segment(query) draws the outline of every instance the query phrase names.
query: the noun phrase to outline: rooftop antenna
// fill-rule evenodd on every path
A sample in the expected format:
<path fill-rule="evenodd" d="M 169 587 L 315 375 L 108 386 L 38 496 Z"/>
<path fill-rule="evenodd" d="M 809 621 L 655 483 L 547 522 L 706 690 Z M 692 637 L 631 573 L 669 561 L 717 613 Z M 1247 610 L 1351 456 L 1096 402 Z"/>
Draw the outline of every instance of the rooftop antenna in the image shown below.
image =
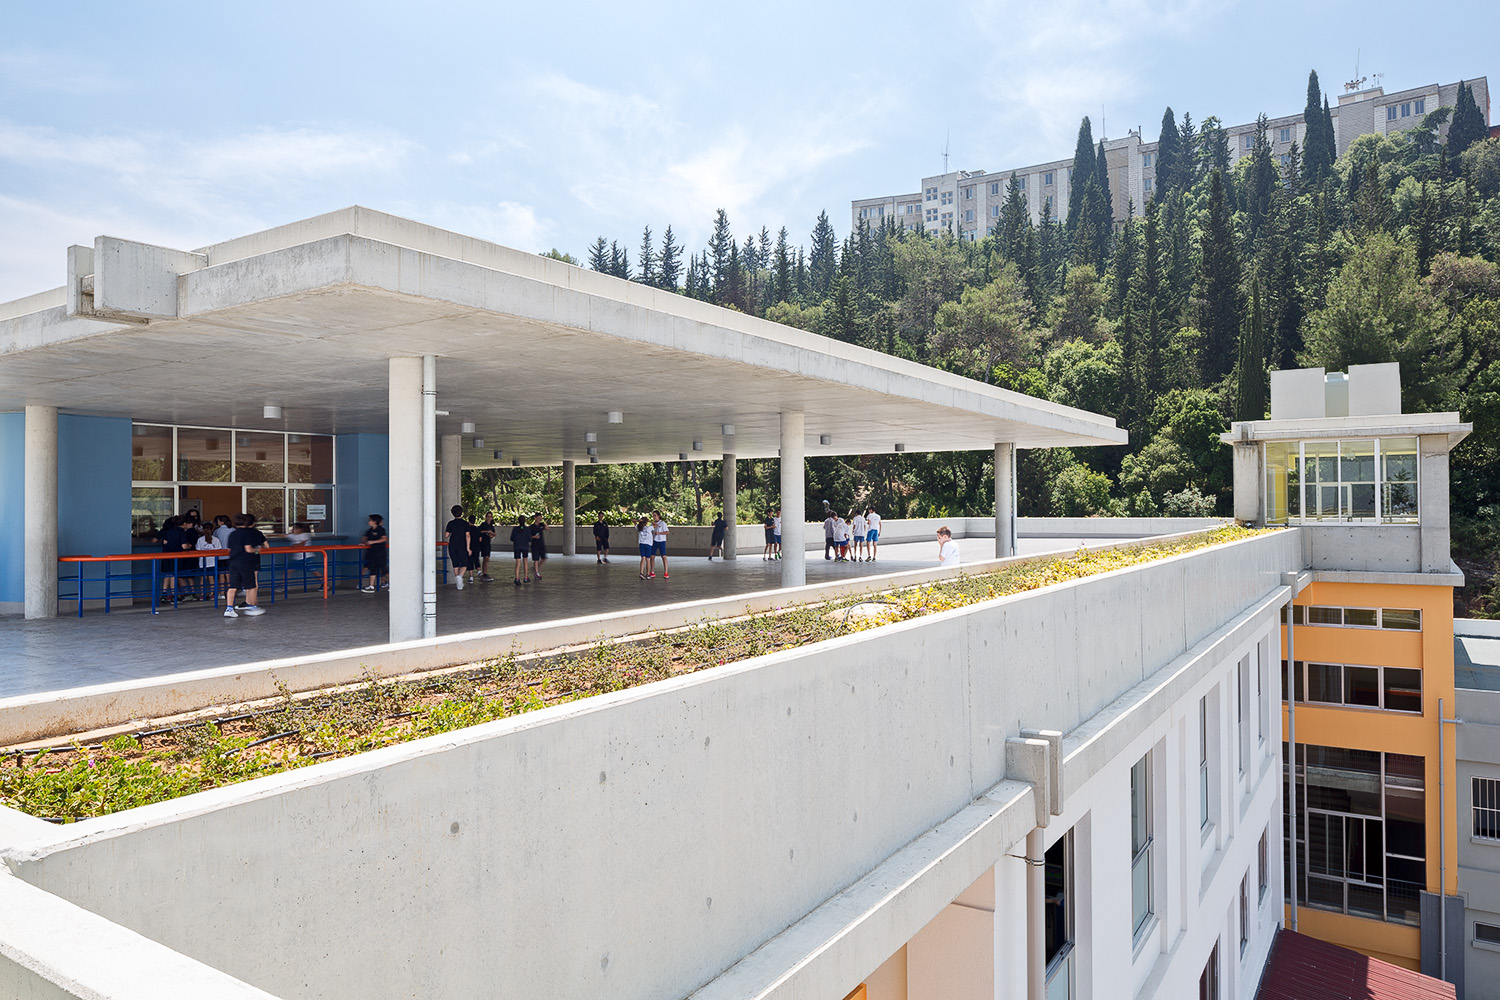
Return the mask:
<path fill-rule="evenodd" d="M 943 173 L 946 174 L 949 170 L 949 152 L 951 129 L 945 132 L 945 144 L 942 152 L 943 162 Z"/>
<path fill-rule="evenodd" d="M 1359 91 L 1367 80 L 1359 75 L 1359 70 L 1361 50 L 1357 48 L 1356 65 L 1354 78 L 1344 84 L 1345 90 L 1349 92 Z"/>
<path fill-rule="evenodd" d="M 1107 138 L 1107 119 L 1105 116 L 1105 106 L 1101 103 L 1101 130 L 1100 139 L 1102 140 Z"/>

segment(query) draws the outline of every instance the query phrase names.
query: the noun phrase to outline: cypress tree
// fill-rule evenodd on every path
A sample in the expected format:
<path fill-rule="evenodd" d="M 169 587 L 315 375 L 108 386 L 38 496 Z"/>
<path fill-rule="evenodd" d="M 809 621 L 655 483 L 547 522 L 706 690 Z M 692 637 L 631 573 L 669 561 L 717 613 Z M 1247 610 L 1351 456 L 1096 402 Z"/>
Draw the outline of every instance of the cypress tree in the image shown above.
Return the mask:
<path fill-rule="evenodd" d="M 1201 241 L 1201 268 L 1202 302 L 1200 326 L 1203 336 L 1200 365 L 1205 382 L 1215 383 L 1233 370 L 1242 311 L 1240 256 L 1235 244 L 1227 196 L 1221 173 L 1215 171 L 1211 177 L 1207 217 Z"/>
<path fill-rule="evenodd" d="M 1325 95 L 1323 106 L 1323 113 L 1324 123 L 1320 133 L 1320 140 L 1324 146 L 1324 155 L 1331 166 L 1338 158 L 1336 135 L 1329 103 Z"/>
<path fill-rule="evenodd" d="M 1179 134 L 1179 164 L 1177 174 L 1172 180 L 1172 190 L 1177 191 L 1189 192 L 1198 179 L 1199 147 L 1199 134 L 1194 124 L 1190 113 L 1185 112 L 1178 130 Z M 1162 174 L 1158 170 L 1158 184 Z"/>
<path fill-rule="evenodd" d="M 682 248 L 676 242 L 672 228 L 669 224 L 664 233 L 658 264 L 657 287 L 672 291 L 678 291 L 678 279 L 682 271 L 681 264 Z"/>
<path fill-rule="evenodd" d="M 1110 312 L 1113 318 L 1122 318 L 1126 312 L 1126 302 L 1131 290 L 1135 275 L 1139 253 L 1138 226 L 1134 216 L 1133 200 L 1129 207 L 1129 212 L 1116 241 L 1112 271 L 1114 280 L 1110 305 Z"/>
<path fill-rule="evenodd" d="M 1016 174 L 1012 172 L 1007 187 L 1007 198 L 1001 209 L 1001 214 L 997 227 L 1003 253 L 1009 260 L 1017 260 L 1017 246 L 1021 238 L 1021 230 L 1030 226 L 1029 211 Z"/>
<path fill-rule="evenodd" d="M 1333 165 L 1332 158 L 1327 155 L 1329 147 L 1324 142 L 1323 134 L 1326 123 L 1320 102 L 1322 94 L 1317 73 L 1313 69 L 1309 74 L 1306 103 L 1303 114 L 1305 127 L 1303 169 L 1302 177 L 1305 184 L 1311 186 L 1319 183 L 1329 175 Z"/>
<path fill-rule="evenodd" d="M 1131 295 L 1138 303 L 1133 310 L 1137 318 L 1137 334 L 1140 347 L 1137 367 L 1133 376 L 1139 388 L 1139 399 L 1155 401 L 1165 389 L 1162 365 L 1165 335 L 1163 316 L 1164 277 L 1162 248 L 1163 240 L 1158 203 L 1154 200 L 1147 204 L 1140 266 L 1137 278 L 1132 284 Z"/>
<path fill-rule="evenodd" d="M 1455 111 L 1447 136 L 1447 145 L 1451 156 L 1458 156 L 1475 143 L 1485 140 L 1488 131 L 1485 125 L 1484 116 L 1479 110 L 1471 88 L 1460 80 Z"/>
<path fill-rule="evenodd" d="M 1181 166 L 1181 137 L 1177 126 L 1173 110 L 1169 105 L 1163 115 L 1156 154 L 1155 183 L 1157 196 L 1169 196 L 1176 188 L 1182 177 Z"/>
<path fill-rule="evenodd" d="M 1272 198 L 1276 190 L 1278 174 L 1272 156 L 1268 135 L 1268 120 L 1263 112 L 1257 117 L 1254 144 L 1251 160 L 1247 203 L 1249 227 L 1249 251 L 1253 253 L 1270 215 Z"/>
<path fill-rule="evenodd" d="M 691 298 L 699 298 L 698 289 L 699 261 L 697 255 L 693 253 L 690 257 L 686 275 L 686 279 L 683 291 L 685 295 Z"/>
<path fill-rule="evenodd" d="M 772 303 L 789 301 L 792 294 L 792 263 L 787 230 L 784 225 L 779 231 L 773 255 L 773 282 Z"/>
<path fill-rule="evenodd" d="M 1066 229 L 1070 236 L 1076 234 L 1088 186 L 1095 179 L 1094 147 L 1090 120 L 1086 115 L 1081 122 L 1071 170 L 1069 186 L 1069 202 L 1066 220 Z"/>
<path fill-rule="evenodd" d="M 1098 144 L 1095 160 L 1096 178 L 1096 199 L 1094 204 L 1095 218 L 1095 241 L 1094 262 L 1100 274 L 1103 274 L 1108 261 L 1114 225 L 1108 167 L 1102 140 Z"/>
<path fill-rule="evenodd" d="M 1242 421 L 1262 420 L 1265 416 L 1264 325 L 1261 308 L 1261 289 L 1258 281 L 1253 284 L 1251 312 L 1240 325 L 1240 332 L 1236 402 L 1236 419 Z"/>

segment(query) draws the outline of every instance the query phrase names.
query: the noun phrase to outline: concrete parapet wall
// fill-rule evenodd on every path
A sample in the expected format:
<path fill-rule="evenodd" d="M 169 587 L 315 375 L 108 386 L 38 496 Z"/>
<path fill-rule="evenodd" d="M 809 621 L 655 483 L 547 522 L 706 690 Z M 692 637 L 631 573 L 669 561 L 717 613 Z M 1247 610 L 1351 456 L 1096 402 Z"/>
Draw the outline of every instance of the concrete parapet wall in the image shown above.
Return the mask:
<path fill-rule="evenodd" d="M 1216 547 L 135 810 L 38 833 L 0 852 L 10 869 L 27 882 L 244 981 L 283 997 L 521 996 L 643 998 L 685 996 L 792 926 L 1005 779 L 1005 742 L 1026 727 L 1072 731 L 1200 642 L 1262 604 L 1301 563 L 1297 532 L 1287 530 Z"/>

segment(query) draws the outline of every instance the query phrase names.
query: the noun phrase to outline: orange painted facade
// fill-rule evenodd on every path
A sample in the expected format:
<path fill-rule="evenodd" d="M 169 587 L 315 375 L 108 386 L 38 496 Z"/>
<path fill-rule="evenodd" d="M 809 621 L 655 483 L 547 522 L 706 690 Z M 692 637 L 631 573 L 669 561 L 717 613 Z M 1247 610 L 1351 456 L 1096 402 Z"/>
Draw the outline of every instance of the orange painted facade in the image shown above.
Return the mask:
<path fill-rule="evenodd" d="M 1317 745 L 1413 755 L 1424 758 L 1427 891 L 1438 892 L 1442 798 L 1439 793 L 1439 701 L 1452 717 L 1454 692 L 1452 588 L 1440 586 L 1314 582 L 1296 598 L 1298 606 L 1421 609 L 1421 632 L 1315 625 L 1295 625 L 1295 657 L 1297 661 L 1414 668 L 1422 670 L 1422 714 L 1299 703 L 1296 712 L 1296 734 L 1298 745 Z M 1299 908 L 1299 928 L 1302 932 L 1414 970 L 1420 965 L 1420 932 L 1416 927 L 1319 910 L 1304 905 Z M 1457 892 L 1456 795 L 1451 787 L 1447 796 L 1447 893 Z M 1450 732 L 1444 748 L 1444 770 L 1451 785 L 1455 771 L 1454 741 Z M 1283 709 L 1284 735 L 1288 720 Z"/>

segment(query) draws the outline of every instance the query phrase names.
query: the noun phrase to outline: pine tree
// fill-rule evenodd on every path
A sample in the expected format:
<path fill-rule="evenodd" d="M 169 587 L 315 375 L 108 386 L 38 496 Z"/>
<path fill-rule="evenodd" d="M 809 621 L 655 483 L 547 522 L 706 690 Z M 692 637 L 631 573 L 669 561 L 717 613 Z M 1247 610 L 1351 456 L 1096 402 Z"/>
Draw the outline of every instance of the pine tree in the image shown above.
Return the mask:
<path fill-rule="evenodd" d="M 1169 196 L 1177 186 L 1182 177 L 1181 162 L 1182 153 L 1180 132 L 1177 126 L 1173 110 L 1169 105 L 1163 116 L 1159 135 L 1155 169 L 1155 195 L 1161 197 Z"/>
<path fill-rule="evenodd" d="M 1021 238 L 1021 233 L 1024 228 L 1029 228 L 1030 220 L 1029 211 L 1016 174 L 1012 172 L 1007 187 L 1007 195 L 997 226 L 997 235 L 1000 239 L 1002 251 L 1008 259 L 1015 260 L 1017 246 Z"/>
<path fill-rule="evenodd" d="M 1307 99 L 1303 114 L 1305 131 L 1302 179 L 1305 185 L 1309 187 L 1320 183 L 1330 174 L 1334 158 L 1328 155 L 1330 146 L 1325 143 L 1323 134 L 1326 123 L 1320 102 L 1323 97 L 1316 70 L 1312 70 L 1309 75 L 1307 89 Z"/>
<path fill-rule="evenodd" d="M 608 273 L 614 276 L 628 280 L 631 276 L 631 272 L 628 255 L 628 249 L 621 249 L 616 241 L 612 241 L 610 245 Z"/>
<path fill-rule="evenodd" d="M 793 292 L 792 283 L 792 263 L 787 230 L 784 225 L 779 231 L 773 255 L 774 268 L 772 303 L 790 301 Z"/>
<path fill-rule="evenodd" d="M 637 280 L 648 285 L 655 285 L 657 280 L 657 258 L 653 248 L 652 239 L 652 232 L 649 226 L 645 226 L 638 257 L 639 263 L 639 272 Z"/>
<path fill-rule="evenodd" d="M 1033 298 L 1039 314 L 1045 314 L 1056 291 L 1061 285 L 1061 271 L 1064 259 L 1062 226 L 1053 219 L 1051 199 L 1044 201 L 1036 239 L 1036 253 L 1037 291 Z"/>
<path fill-rule="evenodd" d="M 742 310 L 745 310 L 745 280 L 744 265 L 737 245 L 731 240 L 729 246 L 729 256 L 725 269 L 723 281 L 715 290 L 715 302 L 720 305 L 731 305 Z"/>
<path fill-rule="evenodd" d="M 1165 334 L 1163 319 L 1163 300 L 1165 277 L 1163 265 L 1163 234 L 1161 229 L 1159 204 L 1154 200 L 1147 205 L 1138 278 L 1132 282 L 1131 298 L 1135 300 L 1134 308 L 1127 302 L 1127 308 L 1135 315 L 1139 348 L 1137 363 L 1131 377 L 1137 385 L 1138 399 L 1144 401 L 1157 399 L 1165 390 L 1163 374 L 1163 357 Z M 1142 419 L 1150 414 L 1141 412 Z"/>
<path fill-rule="evenodd" d="M 1238 335 L 1242 310 L 1240 257 L 1235 242 L 1227 196 L 1221 173 L 1211 174 L 1207 219 L 1201 239 L 1201 267 L 1202 303 L 1199 327 L 1203 336 L 1200 365 L 1203 376 L 1208 383 L 1217 382 L 1233 369 L 1236 356 L 1235 346 Z"/>
<path fill-rule="evenodd" d="M 1471 87 L 1460 81 L 1455 110 L 1447 137 L 1447 144 L 1450 156 L 1458 156 L 1475 143 L 1483 141 L 1488 133 L 1483 115 L 1478 108 Z"/>
<path fill-rule="evenodd" d="M 811 252 L 809 262 L 809 278 L 812 296 L 819 301 L 827 296 L 831 290 L 838 266 L 837 237 L 825 211 L 820 212 L 811 236 Z"/>
<path fill-rule="evenodd" d="M 1122 318 L 1126 312 L 1126 302 L 1131 290 L 1135 275 L 1139 251 L 1138 225 L 1134 216 L 1133 200 L 1129 206 L 1127 218 L 1121 228 L 1115 247 L 1112 271 L 1114 277 L 1109 313 L 1112 318 Z"/>
<path fill-rule="evenodd" d="M 698 256 L 694 254 L 690 256 L 683 293 L 690 298 L 699 298 L 698 292 L 699 264 Z"/>
<path fill-rule="evenodd" d="M 1263 113 L 1257 117 L 1253 152 L 1251 158 L 1248 190 L 1246 194 L 1249 235 L 1248 252 L 1253 252 L 1270 215 L 1272 198 L 1277 186 L 1277 170 L 1273 160 L 1268 134 L 1268 117 Z"/>
<path fill-rule="evenodd" d="M 1253 284 L 1251 312 L 1241 324 L 1237 370 L 1236 419 L 1243 422 L 1265 419 L 1266 405 L 1264 350 L 1264 324 L 1261 307 L 1261 287 L 1258 281 Z"/>
<path fill-rule="evenodd" d="M 1199 133 L 1194 124 L 1190 113 L 1184 112 L 1179 129 L 1179 167 L 1178 172 L 1171 185 L 1174 191 L 1190 191 L 1198 179 L 1199 150 L 1200 138 Z M 1158 171 L 1158 183 L 1160 183 L 1160 171 Z"/>
<path fill-rule="evenodd" d="M 589 250 L 589 268 L 598 272 L 609 273 L 611 265 L 608 244 L 603 236 L 599 236 Z"/>
<path fill-rule="evenodd" d="M 728 279 L 728 266 L 731 252 L 736 248 L 725 209 L 717 209 L 713 230 L 709 240 L 706 262 L 708 277 L 717 302 Z"/>
<path fill-rule="evenodd" d="M 657 281 L 658 287 L 672 291 L 677 291 L 679 277 L 682 271 L 681 264 L 682 248 L 676 243 L 672 228 L 669 224 L 664 233 L 659 259 Z"/>
<path fill-rule="evenodd" d="M 1093 259 L 1101 275 L 1107 266 L 1112 240 L 1114 223 L 1111 192 L 1108 171 L 1108 165 L 1102 140 L 1098 144 L 1095 160 L 1096 186 L 1094 207 L 1095 245 Z"/>
<path fill-rule="evenodd" d="M 1084 116 L 1079 128 L 1077 143 L 1070 174 L 1068 211 L 1066 218 L 1066 230 L 1071 237 L 1077 232 L 1087 189 L 1095 177 L 1094 148 L 1090 119 Z"/>

